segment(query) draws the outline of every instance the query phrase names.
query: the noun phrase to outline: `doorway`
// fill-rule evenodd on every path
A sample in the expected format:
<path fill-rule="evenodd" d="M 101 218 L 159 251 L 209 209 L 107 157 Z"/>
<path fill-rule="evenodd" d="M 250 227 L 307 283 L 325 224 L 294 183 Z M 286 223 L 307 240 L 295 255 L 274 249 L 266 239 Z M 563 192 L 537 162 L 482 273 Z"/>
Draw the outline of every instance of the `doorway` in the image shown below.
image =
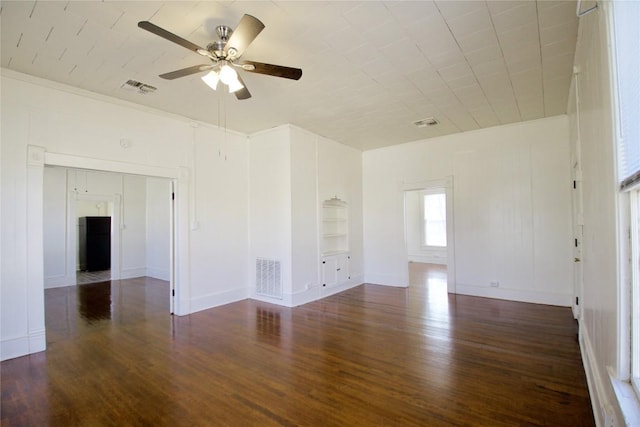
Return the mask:
<path fill-rule="evenodd" d="M 44 222 L 43 226 L 44 248 L 44 277 L 45 289 L 72 286 L 142 277 L 171 281 L 172 209 L 172 181 L 168 179 L 90 170 L 56 167 L 47 167 L 44 171 Z"/>
<path fill-rule="evenodd" d="M 174 314 L 175 278 L 174 273 L 175 254 L 174 250 L 175 230 L 175 180 L 165 177 L 156 177 L 96 170 L 46 166 L 43 170 L 44 183 L 43 190 L 43 225 L 44 267 L 43 276 L 45 289 L 135 278 L 152 278 L 166 281 L 170 290 L 166 301 Z M 83 226 L 87 228 L 89 220 L 108 220 L 108 226 L 101 228 L 111 246 L 107 251 L 106 269 L 89 268 L 81 255 L 82 234 Z"/>
<path fill-rule="evenodd" d="M 181 285 L 189 282 L 189 241 L 189 197 L 188 168 L 156 166 L 85 157 L 47 151 L 44 147 L 29 145 L 27 149 L 26 198 L 27 206 L 25 218 L 26 226 L 26 255 L 34 267 L 26 270 L 25 285 L 26 295 L 26 309 L 28 316 L 28 352 L 32 353 L 45 350 L 47 340 L 45 322 L 45 296 L 43 268 L 44 264 L 44 244 L 45 236 L 43 228 L 44 219 L 47 214 L 43 209 L 45 193 L 44 171 L 46 166 L 51 166 L 129 174 L 168 179 L 171 186 L 170 213 L 170 273 L 169 290 L 170 312 L 179 315 L 190 314 L 190 296 L 189 287 Z M 66 241 L 63 233 L 61 241 Z"/>
<path fill-rule="evenodd" d="M 119 278 L 119 258 L 120 246 L 118 236 L 114 236 L 112 224 L 119 224 L 119 218 L 114 218 L 115 212 L 119 210 L 119 203 L 113 198 L 75 194 L 69 205 L 69 217 L 73 224 L 69 224 L 68 232 L 75 232 L 75 238 L 69 235 L 68 240 L 75 242 L 74 250 L 75 260 L 75 284 L 79 285 L 107 281 L 112 279 L 112 269 L 117 272 L 113 275 Z M 73 258 L 69 252 L 68 257 Z M 113 209 L 116 204 L 118 209 Z M 75 200 L 75 207 L 72 205 Z"/>
<path fill-rule="evenodd" d="M 447 293 L 455 293 L 454 231 L 453 222 L 453 183 L 452 176 L 441 180 L 423 181 L 404 185 L 404 227 L 409 285 L 418 284 L 427 285 L 432 282 L 436 286 L 443 285 Z"/>

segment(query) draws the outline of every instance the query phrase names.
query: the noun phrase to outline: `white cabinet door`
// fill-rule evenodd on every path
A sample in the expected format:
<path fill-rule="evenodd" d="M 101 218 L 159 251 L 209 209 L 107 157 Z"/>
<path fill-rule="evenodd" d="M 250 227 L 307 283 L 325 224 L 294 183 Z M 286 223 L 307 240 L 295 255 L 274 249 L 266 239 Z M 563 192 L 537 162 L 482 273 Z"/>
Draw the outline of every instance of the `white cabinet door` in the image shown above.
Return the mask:
<path fill-rule="evenodd" d="M 338 285 L 338 257 L 334 256 L 322 258 L 322 287 L 332 287 Z"/>
<path fill-rule="evenodd" d="M 349 266 L 350 256 L 347 254 L 341 254 L 336 257 L 338 258 L 337 263 L 337 281 L 339 285 L 346 282 L 350 279 Z"/>
<path fill-rule="evenodd" d="M 339 285 L 345 283 L 350 279 L 349 266 L 350 257 L 349 254 L 344 253 L 325 257 L 322 258 L 321 272 L 322 270 L 322 286 L 327 288 Z"/>

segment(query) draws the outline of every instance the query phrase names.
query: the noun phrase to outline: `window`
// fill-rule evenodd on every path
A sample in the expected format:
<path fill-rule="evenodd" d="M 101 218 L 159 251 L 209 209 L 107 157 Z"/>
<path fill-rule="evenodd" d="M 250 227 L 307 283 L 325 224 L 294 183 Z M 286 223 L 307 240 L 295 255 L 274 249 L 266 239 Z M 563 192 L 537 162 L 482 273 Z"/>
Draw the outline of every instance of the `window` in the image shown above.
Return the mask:
<path fill-rule="evenodd" d="M 625 282 L 620 284 L 624 290 L 629 282 L 631 291 L 630 304 L 620 312 L 629 310 L 631 315 L 630 333 L 625 339 L 631 338 L 630 355 L 627 345 L 620 349 L 630 362 L 630 374 L 632 386 L 640 397 L 640 188 L 640 124 L 638 120 L 640 113 L 640 25 L 640 2 L 624 2 L 612 2 L 613 10 L 613 25 L 615 80 L 616 89 L 615 94 L 616 100 L 614 104 L 616 113 L 618 182 L 620 186 L 623 216 L 628 218 L 629 234 L 628 257 L 624 255 L 627 272 Z M 621 324 L 625 323 L 627 319 L 621 319 Z"/>
<path fill-rule="evenodd" d="M 447 247 L 446 218 L 446 195 L 443 193 L 425 194 L 423 201 L 423 244 L 426 246 Z"/>
<path fill-rule="evenodd" d="M 633 1 L 628 2 L 614 2 L 613 7 L 615 50 L 615 60 L 617 79 L 618 149 L 618 175 L 622 190 L 640 183 L 640 123 L 638 119 L 640 115 L 640 25 L 640 3 Z"/>

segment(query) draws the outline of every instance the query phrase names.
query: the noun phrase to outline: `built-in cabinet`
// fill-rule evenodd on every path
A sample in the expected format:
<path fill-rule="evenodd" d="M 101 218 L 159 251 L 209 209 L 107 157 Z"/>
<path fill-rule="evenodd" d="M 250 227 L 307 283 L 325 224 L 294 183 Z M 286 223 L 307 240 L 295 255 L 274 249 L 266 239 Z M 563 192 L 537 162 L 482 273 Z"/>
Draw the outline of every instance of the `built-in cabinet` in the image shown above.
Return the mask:
<path fill-rule="evenodd" d="M 337 286 L 346 282 L 350 279 L 349 265 L 350 263 L 350 255 L 346 253 L 337 254 L 323 257 L 321 261 L 322 287 L 330 287 Z"/>
<path fill-rule="evenodd" d="M 322 205 L 321 244 L 321 264 L 322 286 L 327 287 L 337 286 L 346 282 L 350 279 L 349 266 L 350 259 L 349 248 L 349 226 L 348 203 L 336 197 L 330 199 L 323 201 Z"/>

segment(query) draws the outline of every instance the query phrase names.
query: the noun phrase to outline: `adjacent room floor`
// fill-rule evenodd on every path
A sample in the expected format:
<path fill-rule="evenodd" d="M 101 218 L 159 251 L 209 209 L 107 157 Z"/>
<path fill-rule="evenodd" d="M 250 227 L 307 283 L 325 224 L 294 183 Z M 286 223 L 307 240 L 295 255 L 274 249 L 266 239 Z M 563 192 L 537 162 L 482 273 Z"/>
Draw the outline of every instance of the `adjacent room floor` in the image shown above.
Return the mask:
<path fill-rule="evenodd" d="M 2 425 L 160 426 L 164 425 L 255 426 L 410 426 L 511 426 L 515 425 L 594 426 L 594 421 L 576 335 L 577 329 L 570 308 L 566 308 L 446 294 L 446 269 L 437 266 L 413 265 L 409 289 L 363 285 L 325 299 L 292 309 L 250 300 L 246 300 L 182 317 L 168 315 L 168 283 L 150 278 L 133 279 L 46 290 L 47 351 L 1 363 Z"/>
<path fill-rule="evenodd" d="M 78 285 L 92 283 L 102 282 L 110 280 L 111 276 L 111 270 L 102 270 L 100 271 L 76 271 L 76 284 Z"/>

